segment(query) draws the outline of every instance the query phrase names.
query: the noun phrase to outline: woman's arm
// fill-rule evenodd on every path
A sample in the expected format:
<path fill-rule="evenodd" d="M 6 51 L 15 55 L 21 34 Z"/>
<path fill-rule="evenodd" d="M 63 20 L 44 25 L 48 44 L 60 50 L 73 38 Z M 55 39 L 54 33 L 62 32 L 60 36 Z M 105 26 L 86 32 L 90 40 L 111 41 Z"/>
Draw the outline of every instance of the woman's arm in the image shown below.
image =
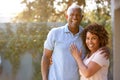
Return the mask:
<path fill-rule="evenodd" d="M 81 72 L 84 76 L 88 78 L 89 77 L 90 77 L 96 73 L 97 71 L 101 69 L 101 66 L 98 64 L 92 61 L 90 61 L 88 65 L 85 65 L 82 60 L 81 56 L 82 52 L 80 50 L 79 52 L 75 44 L 72 44 L 70 47 L 71 52 L 76 61 Z"/>
<path fill-rule="evenodd" d="M 93 75 L 99 70 L 101 69 L 101 66 L 98 64 L 92 61 L 89 62 L 88 65 L 85 65 L 82 60 L 81 58 L 77 59 L 76 59 L 78 66 L 82 74 L 87 78 L 91 77 Z"/>

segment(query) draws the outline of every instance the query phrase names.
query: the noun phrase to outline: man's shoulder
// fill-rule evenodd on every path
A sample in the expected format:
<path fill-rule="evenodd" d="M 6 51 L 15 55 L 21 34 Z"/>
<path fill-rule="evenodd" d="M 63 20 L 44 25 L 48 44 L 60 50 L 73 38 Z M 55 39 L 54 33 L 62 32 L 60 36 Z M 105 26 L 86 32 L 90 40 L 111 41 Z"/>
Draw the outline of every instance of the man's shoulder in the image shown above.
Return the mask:
<path fill-rule="evenodd" d="M 60 31 L 63 31 L 65 28 L 65 26 L 61 26 L 59 27 L 55 27 L 50 30 L 52 31 L 56 31 L 54 32 L 58 31 L 56 32 Z"/>
<path fill-rule="evenodd" d="M 84 26 L 79 25 L 81 26 L 79 26 L 81 30 L 85 29 L 82 27 Z"/>

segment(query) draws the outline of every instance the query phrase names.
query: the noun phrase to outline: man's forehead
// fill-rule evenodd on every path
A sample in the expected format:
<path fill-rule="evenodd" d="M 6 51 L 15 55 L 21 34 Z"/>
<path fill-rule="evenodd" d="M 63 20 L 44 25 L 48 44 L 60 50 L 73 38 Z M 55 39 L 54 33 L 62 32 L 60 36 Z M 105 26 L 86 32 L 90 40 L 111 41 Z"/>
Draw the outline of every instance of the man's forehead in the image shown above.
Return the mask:
<path fill-rule="evenodd" d="M 80 8 L 72 8 L 69 10 L 69 14 L 76 12 L 79 12 L 81 15 L 81 11 Z"/>

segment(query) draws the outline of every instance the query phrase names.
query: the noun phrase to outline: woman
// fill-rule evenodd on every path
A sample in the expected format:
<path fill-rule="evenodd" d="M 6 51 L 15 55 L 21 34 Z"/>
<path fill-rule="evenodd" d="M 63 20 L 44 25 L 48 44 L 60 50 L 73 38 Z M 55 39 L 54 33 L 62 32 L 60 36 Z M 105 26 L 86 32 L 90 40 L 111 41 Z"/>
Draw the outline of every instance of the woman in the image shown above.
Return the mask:
<path fill-rule="evenodd" d="M 103 56 L 105 55 L 100 53 L 104 53 L 100 50 L 100 48 L 105 47 L 108 43 L 108 34 L 104 27 L 98 24 L 94 23 L 95 24 L 88 25 L 84 30 L 82 33 L 82 37 L 83 43 L 85 46 L 87 50 L 87 54 L 85 58 L 83 60 L 81 57 L 82 52 L 78 50 L 75 44 L 72 44 L 70 47 L 71 52 L 74 58 L 78 65 L 80 74 L 81 75 L 81 79 L 79 80 L 107 80 L 107 77 L 109 65 L 109 59 L 107 59 Z"/>

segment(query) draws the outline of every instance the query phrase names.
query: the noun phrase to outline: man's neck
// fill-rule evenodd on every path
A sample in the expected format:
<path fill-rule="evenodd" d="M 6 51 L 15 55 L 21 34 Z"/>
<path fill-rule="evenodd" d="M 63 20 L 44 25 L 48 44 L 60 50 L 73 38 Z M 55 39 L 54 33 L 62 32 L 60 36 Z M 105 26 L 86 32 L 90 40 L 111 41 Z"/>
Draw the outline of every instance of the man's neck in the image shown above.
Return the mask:
<path fill-rule="evenodd" d="M 73 34 L 74 35 L 79 32 L 79 27 L 68 27 L 69 29 Z"/>

